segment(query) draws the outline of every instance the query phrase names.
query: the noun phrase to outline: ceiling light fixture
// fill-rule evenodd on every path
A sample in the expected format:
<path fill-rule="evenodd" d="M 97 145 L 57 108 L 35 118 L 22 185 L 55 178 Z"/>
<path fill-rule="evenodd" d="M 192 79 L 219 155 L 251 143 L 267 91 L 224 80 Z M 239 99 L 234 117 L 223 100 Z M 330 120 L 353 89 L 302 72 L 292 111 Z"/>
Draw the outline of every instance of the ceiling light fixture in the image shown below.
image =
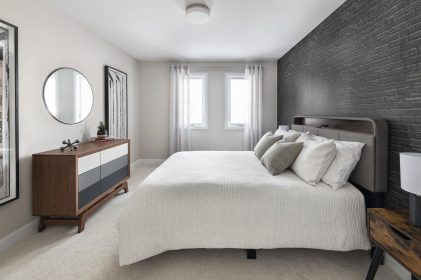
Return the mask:
<path fill-rule="evenodd" d="M 192 4 L 186 7 L 186 14 L 189 21 L 195 24 L 204 24 L 210 21 L 210 11 L 209 7 L 204 4 L 195 3 L 197 4 Z"/>

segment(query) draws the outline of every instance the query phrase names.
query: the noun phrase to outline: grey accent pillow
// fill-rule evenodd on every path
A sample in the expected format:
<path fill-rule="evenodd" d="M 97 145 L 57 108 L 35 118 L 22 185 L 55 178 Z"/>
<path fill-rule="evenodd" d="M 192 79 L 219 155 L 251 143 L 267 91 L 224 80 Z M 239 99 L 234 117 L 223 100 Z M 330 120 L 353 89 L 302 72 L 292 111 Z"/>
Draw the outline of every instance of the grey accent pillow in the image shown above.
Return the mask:
<path fill-rule="evenodd" d="M 254 152 L 257 158 L 260 160 L 266 151 L 276 142 L 282 139 L 283 137 L 282 135 L 278 136 L 276 136 L 270 131 L 263 135 L 259 141 L 256 145 L 254 149 Z"/>
<path fill-rule="evenodd" d="M 301 135 L 301 133 L 293 130 L 286 131 L 279 129 L 274 134 L 275 136 L 282 135 L 284 140 L 285 140 L 288 142 L 295 142 Z"/>
<path fill-rule="evenodd" d="M 281 173 L 291 166 L 299 154 L 303 146 L 303 142 L 287 142 L 279 141 L 274 144 L 266 151 L 261 160 L 262 163 L 266 168 L 272 175 L 277 175 Z"/>

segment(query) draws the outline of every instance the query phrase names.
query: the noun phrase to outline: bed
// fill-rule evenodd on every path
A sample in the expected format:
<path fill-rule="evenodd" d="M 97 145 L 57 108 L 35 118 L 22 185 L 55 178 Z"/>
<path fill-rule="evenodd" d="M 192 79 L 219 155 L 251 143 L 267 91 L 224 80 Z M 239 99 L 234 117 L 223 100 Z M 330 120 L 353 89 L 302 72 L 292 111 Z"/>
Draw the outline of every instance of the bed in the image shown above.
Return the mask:
<path fill-rule="evenodd" d="M 295 117 L 293 128 L 298 131 L 310 131 L 319 135 L 344 140 L 366 142 L 361 159 L 350 179 L 354 184 L 350 183 L 336 191 L 324 183 L 313 186 L 308 184 L 296 176 L 291 170 L 276 176 L 270 175 L 253 153 L 246 151 L 229 152 L 211 151 L 179 152 L 173 155 L 144 180 L 135 192 L 124 209 L 118 221 L 119 239 L 119 257 L 120 265 L 129 265 L 169 250 L 200 248 L 231 248 L 254 249 L 289 248 L 304 248 L 345 251 L 370 248 L 365 221 L 366 203 L 380 200 L 377 195 L 385 191 L 385 182 L 377 172 L 385 171 L 381 158 L 385 156 L 384 140 L 377 140 L 387 131 L 382 122 L 369 119 L 343 119 L 308 117 Z M 353 126 L 360 121 L 368 127 Z M 342 127 L 333 124 L 333 120 L 339 121 Z M 324 121 L 322 126 L 317 120 Z"/>

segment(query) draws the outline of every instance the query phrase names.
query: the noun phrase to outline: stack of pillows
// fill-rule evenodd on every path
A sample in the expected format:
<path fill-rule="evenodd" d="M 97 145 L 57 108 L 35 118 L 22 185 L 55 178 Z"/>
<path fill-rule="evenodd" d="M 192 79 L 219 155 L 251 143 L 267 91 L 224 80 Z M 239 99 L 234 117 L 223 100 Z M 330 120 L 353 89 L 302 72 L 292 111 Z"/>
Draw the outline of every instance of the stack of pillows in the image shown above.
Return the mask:
<path fill-rule="evenodd" d="M 316 185 L 321 181 L 329 185 L 336 190 L 346 185 L 349 177 L 359 161 L 364 144 L 359 142 L 339 141 L 306 133 L 302 133 L 292 130 L 287 131 L 278 129 L 275 133 L 271 132 L 266 133 L 255 146 L 254 151 L 256 156 L 272 175 L 278 175 L 290 167 L 296 174 L 296 175 L 311 185 Z"/>

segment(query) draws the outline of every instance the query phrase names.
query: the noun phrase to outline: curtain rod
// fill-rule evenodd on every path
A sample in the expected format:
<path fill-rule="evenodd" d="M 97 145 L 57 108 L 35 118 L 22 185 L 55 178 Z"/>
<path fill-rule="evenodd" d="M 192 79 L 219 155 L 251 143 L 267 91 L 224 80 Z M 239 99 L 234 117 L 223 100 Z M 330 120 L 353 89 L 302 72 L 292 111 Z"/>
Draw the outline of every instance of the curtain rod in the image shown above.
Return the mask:
<path fill-rule="evenodd" d="M 248 65 L 252 65 L 254 64 L 235 65 L 204 65 L 206 64 L 199 65 L 185 64 L 181 63 L 177 64 L 170 64 L 172 65 L 183 65 L 188 66 L 192 69 L 201 70 L 201 69 L 206 70 L 231 70 L 229 69 L 236 70 L 245 70 L 246 66 Z M 263 65 L 259 64 L 257 65 L 261 65 L 263 69 Z"/>
<path fill-rule="evenodd" d="M 220 69 L 224 70 L 225 69 L 243 69 L 247 66 L 245 65 L 224 65 L 220 66 L 202 65 L 189 65 L 191 68 L 202 69 L 221 70 Z"/>
<path fill-rule="evenodd" d="M 201 66 L 191 65 L 191 68 L 194 69 L 214 70 L 218 70 L 235 69 L 243 69 L 246 67 L 244 66 Z"/>

